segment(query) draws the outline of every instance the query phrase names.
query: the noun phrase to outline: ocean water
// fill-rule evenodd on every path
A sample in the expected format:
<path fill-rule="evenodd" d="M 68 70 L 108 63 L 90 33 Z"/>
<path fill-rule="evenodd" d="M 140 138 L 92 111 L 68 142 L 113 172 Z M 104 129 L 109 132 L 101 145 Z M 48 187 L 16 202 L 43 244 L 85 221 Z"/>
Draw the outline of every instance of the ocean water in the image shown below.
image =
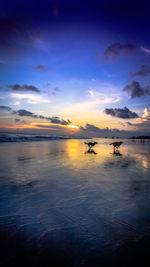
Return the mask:
<path fill-rule="evenodd" d="M 108 145 L 113 141 L 108 139 L 95 139 L 99 143 L 93 148 L 94 150 L 90 154 L 82 139 L 67 139 L 65 140 L 58 140 L 31 142 L 8 142 L 0 143 L 0 230 L 9 233 L 9 239 L 19 235 L 29 247 L 36 247 L 37 251 L 41 252 L 44 248 L 50 251 L 54 249 L 70 260 L 76 266 L 83 264 L 91 257 L 97 253 L 102 256 L 107 251 L 114 251 L 126 243 L 131 241 L 135 241 L 146 235 L 150 235 L 150 142 L 146 141 L 143 143 L 138 140 L 123 140 L 123 144 L 120 149 L 120 153 L 114 155 L 112 146 Z"/>

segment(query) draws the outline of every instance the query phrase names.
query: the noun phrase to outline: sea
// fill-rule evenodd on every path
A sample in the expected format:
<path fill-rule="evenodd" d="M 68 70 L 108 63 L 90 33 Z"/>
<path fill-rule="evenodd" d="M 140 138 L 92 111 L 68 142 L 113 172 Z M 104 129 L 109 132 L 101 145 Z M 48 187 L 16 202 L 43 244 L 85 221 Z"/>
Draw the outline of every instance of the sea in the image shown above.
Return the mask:
<path fill-rule="evenodd" d="M 133 140 L 129 139 L 110 139 L 97 138 L 91 140 L 98 142 L 90 151 L 86 144 L 89 140 L 78 138 L 56 137 L 8 134 L 0 134 L 0 141 L 0 247 L 1 253 L 0 266 L 12 266 L 12 262 L 16 266 L 27 266 L 30 262 L 32 266 L 98 266 L 101 261 L 118 254 L 128 244 L 135 244 L 145 237 L 150 237 L 150 141 Z M 123 142 L 118 152 L 114 152 L 111 143 L 119 140 Z M 128 257 L 127 253 L 124 258 Z"/>

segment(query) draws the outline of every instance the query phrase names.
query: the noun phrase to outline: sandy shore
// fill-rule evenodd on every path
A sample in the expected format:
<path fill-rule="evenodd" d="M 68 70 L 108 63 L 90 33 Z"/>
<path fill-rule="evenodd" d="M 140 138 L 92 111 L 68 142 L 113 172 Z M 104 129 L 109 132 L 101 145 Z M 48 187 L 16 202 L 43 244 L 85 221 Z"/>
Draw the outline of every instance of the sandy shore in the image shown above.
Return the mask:
<path fill-rule="evenodd" d="M 84 259 L 79 263 L 75 257 L 66 251 L 64 249 L 63 244 L 48 244 L 50 245 L 42 248 L 43 249 L 38 249 L 37 244 L 28 244 L 26 240 L 18 234 L 14 237 L 10 237 L 11 233 L 0 231 L 0 266 L 14 266 L 18 267 L 23 266 L 60 266 L 71 267 L 80 266 L 84 267 L 107 266 L 150 266 L 150 261 L 149 257 L 150 251 L 150 237 L 146 236 L 139 240 L 135 242 L 129 242 L 118 248 L 114 251 L 108 250 L 102 254 L 97 251 L 85 259 Z"/>
<path fill-rule="evenodd" d="M 97 154 L 87 153 L 83 140 L 60 140 L 62 141 L 45 142 L 11 143 L 1 144 L 0 173 L 0 266 L 36 266 L 64 266 L 69 267 L 102 266 L 149 266 L 150 230 L 149 226 L 150 218 L 150 156 L 150 143 L 145 146 L 140 143 L 134 143 L 128 140 L 121 149 L 121 155 L 114 155 L 109 144 L 112 140 L 99 140 L 95 150 Z M 143 263 L 146 258 L 147 264 Z"/>

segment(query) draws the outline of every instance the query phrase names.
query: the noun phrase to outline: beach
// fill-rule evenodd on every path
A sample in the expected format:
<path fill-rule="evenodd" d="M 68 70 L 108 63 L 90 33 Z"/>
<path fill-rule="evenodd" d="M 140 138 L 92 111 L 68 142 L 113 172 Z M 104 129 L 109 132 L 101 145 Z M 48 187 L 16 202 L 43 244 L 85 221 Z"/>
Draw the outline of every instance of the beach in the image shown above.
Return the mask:
<path fill-rule="evenodd" d="M 148 258 L 150 239 L 150 168 L 150 140 L 145 141 L 124 139 L 119 153 L 113 153 L 113 147 L 109 145 L 115 140 L 96 138 L 98 144 L 94 146 L 92 151 L 89 151 L 84 139 L 73 139 L 19 142 L 6 142 L 0 143 L 0 236 L 1 249 L 0 266 L 26 266 L 30 264 L 35 266 L 114 266 L 119 265 L 125 266 L 134 265 L 135 262 L 140 263 L 144 257 Z"/>

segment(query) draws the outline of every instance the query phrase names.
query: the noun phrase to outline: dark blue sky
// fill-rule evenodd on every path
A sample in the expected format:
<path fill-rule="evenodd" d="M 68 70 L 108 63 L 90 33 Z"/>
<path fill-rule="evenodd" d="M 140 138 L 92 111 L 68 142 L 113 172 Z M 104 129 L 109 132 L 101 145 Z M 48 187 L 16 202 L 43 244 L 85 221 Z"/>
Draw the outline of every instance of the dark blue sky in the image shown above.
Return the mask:
<path fill-rule="evenodd" d="M 78 131 L 86 133 L 101 133 L 101 130 L 108 127 L 108 132 L 115 127 L 121 131 L 132 131 L 149 133 L 150 110 L 150 37 L 149 33 L 150 23 L 149 9 L 150 5 L 148 1 L 50 1 L 11 1 L 5 0 L 0 7 L 0 69 L 1 73 L 0 84 L 0 105 L 5 107 L 0 109 L 1 113 L 1 129 L 33 129 L 37 128 L 42 130 L 47 126 L 47 131 L 63 132 L 65 127 L 62 120 L 82 127 Z M 35 116 L 20 115 L 19 110 L 31 111 Z M 56 116 L 59 121 L 48 119 Z M 67 127 L 64 131 L 70 131 Z M 42 120 L 39 116 L 43 116 Z"/>

